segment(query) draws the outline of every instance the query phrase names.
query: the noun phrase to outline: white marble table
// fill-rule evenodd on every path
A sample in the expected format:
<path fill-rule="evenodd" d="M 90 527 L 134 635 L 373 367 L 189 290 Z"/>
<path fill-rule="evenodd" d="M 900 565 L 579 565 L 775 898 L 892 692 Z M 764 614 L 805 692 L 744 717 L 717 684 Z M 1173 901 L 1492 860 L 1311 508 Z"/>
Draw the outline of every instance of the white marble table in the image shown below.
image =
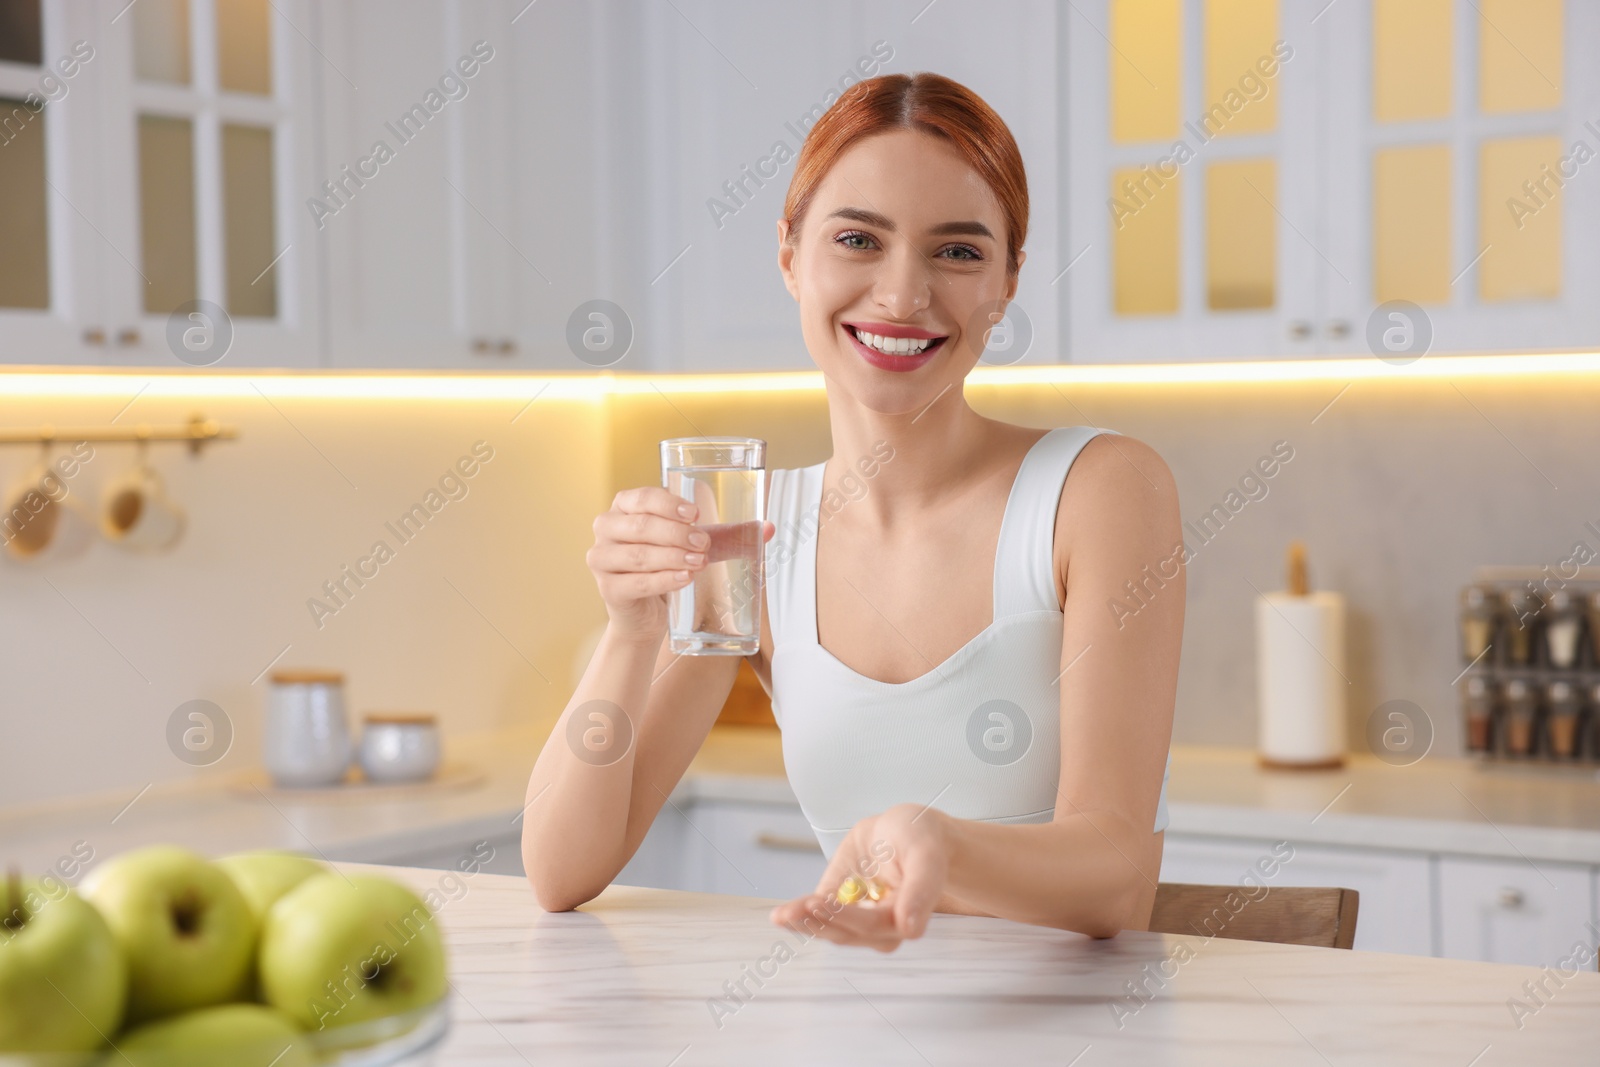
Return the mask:
<path fill-rule="evenodd" d="M 1139 933 L 1103 940 L 995 919 L 936 914 L 925 936 L 888 955 L 804 937 L 769 923 L 770 900 L 614 886 L 576 912 L 545 913 L 523 879 L 479 873 L 452 883 L 446 871 L 340 864 L 347 869 L 377 870 L 448 897 L 436 914 L 449 944 L 453 989 L 452 1028 L 441 1048 L 412 1062 L 457 1065 L 631 1064 L 676 1067 L 709 1064 L 1109 1065 L 1434 1064 L 1464 1067 L 1593 1063 L 1600 1040 L 1600 973 L 1559 977 L 1527 967 Z M 1533 1010 L 1517 1023 L 1509 1003 L 1515 997 Z M 1524 983 L 1542 981 L 1550 992 L 1531 1000 Z"/>

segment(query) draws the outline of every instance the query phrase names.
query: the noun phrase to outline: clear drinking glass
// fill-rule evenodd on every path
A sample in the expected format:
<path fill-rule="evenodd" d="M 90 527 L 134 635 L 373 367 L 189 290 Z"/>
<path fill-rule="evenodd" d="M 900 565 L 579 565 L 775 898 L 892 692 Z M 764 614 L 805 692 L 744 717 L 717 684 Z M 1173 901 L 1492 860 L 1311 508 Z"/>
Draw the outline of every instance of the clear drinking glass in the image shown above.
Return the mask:
<path fill-rule="evenodd" d="M 758 652 L 762 593 L 764 581 L 765 440 L 739 437 L 686 437 L 660 441 L 663 486 L 700 509 L 693 525 L 710 535 L 706 564 L 687 587 L 669 591 L 669 642 L 673 654 L 746 656 Z"/>

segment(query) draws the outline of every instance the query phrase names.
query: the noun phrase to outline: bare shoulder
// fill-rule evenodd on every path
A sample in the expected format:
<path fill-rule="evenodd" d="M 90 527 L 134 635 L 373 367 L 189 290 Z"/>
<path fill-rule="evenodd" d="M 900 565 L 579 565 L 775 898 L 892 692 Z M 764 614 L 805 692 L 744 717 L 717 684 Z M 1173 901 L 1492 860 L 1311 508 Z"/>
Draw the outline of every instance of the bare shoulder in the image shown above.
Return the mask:
<path fill-rule="evenodd" d="M 1057 573 L 1062 577 L 1075 547 L 1100 555 L 1106 549 L 1116 554 L 1144 555 L 1170 546 L 1182 538 L 1176 481 L 1168 465 L 1152 446 L 1134 437 L 1110 433 L 1097 435 L 1085 444 L 1069 471 L 1059 502 L 1056 527 Z"/>
<path fill-rule="evenodd" d="M 1169 466 L 1153 447 L 1137 438 L 1121 434 L 1101 433 L 1090 439 L 1084 446 L 1069 472 L 1065 490 L 1094 500 L 1109 492 L 1115 500 L 1125 500 L 1128 495 L 1140 491 L 1176 495 L 1176 485 Z"/>

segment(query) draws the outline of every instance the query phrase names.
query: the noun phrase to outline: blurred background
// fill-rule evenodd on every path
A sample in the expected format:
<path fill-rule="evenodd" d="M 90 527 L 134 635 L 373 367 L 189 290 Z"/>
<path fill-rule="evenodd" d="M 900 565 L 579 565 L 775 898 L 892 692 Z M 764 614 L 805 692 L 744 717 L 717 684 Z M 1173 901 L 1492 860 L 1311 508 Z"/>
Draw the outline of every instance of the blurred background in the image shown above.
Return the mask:
<path fill-rule="evenodd" d="M 102 539 L 35 552 L 10 527 L 0 582 L 1 805 L 16 813 L 254 773 L 275 670 L 338 670 L 352 719 L 377 708 L 433 714 L 445 739 L 514 753 L 513 783 L 566 703 L 605 615 L 582 557 L 615 491 L 660 480 L 656 442 L 667 436 L 742 433 L 769 441 L 769 468 L 809 466 L 831 453 L 824 392 L 776 267 L 776 222 L 805 132 L 846 87 L 880 73 L 935 70 L 978 91 L 1010 125 L 1027 164 L 1032 212 L 1019 293 L 966 392 L 984 415 L 1041 428 L 1090 423 L 1149 441 L 1176 473 L 1192 558 L 1174 743 L 1251 759 L 1260 731 L 1259 603 L 1284 587 L 1287 546 L 1304 541 L 1312 586 L 1342 599 L 1341 722 L 1349 751 L 1375 768 L 1502 755 L 1516 715 L 1546 724 L 1566 698 L 1584 725 L 1571 752 L 1529 741 L 1524 779 L 1592 782 L 1600 728 L 1600 585 L 1578 568 L 1600 554 L 1600 66 L 1600 6 L 1581 0 L 786 0 L 0 0 L 0 424 L 7 505 L 81 433 L 106 435 L 62 482 L 94 523 L 113 484 L 145 461 L 185 516 L 182 536 L 159 551 L 129 552 Z M 1516 660 L 1463 644 L 1474 582 L 1515 626 L 1517 597 L 1568 590 L 1584 652 L 1563 668 L 1537 640 Z M 171 744 L 174 710 L 200 699 L 226 718 L 229 742 L 207 761 L 182 757 Z M 1576 911 L 1529 921 L 1562 934 L 1594 913 L 1600 846 L 1566 843 L 1547 855 L 1570 865 Z M 468 455 L 493 451 L 408 540 L 389 530 Z M 1432 802 L 1374 792 L 1389 815 L 1482 820 L 1438 781 Z M 1511 806 L 1583 822 L 1587 794 L 1535 795 L 1514 785 Z M 1439 867 L 1422 833 L 1416 863 L 1382 876 L 1425 895 Z M 745 670 L 727 719 L 770 722 L 764 693 Z M 1398 700 L 1419 740 L 1399 759 L 1377 749 Z M 194 449 L 156 438 L 199 415 L 221 435 Z M 342 578 L 382 540 L 393 556 L 359 585 Z M 1438 912 L 1394 922 L 1441 951 Z M 1514 707 L 1503 688 L 1521 667 L 1533 694 Z M 1272 478 L 1252 477 L 1260 459 L 1291 452 Z M 1316 813 L 1335 785 L 1292 797 Z M 1548 694 L 1557 667 L 1576 694 Z"/>

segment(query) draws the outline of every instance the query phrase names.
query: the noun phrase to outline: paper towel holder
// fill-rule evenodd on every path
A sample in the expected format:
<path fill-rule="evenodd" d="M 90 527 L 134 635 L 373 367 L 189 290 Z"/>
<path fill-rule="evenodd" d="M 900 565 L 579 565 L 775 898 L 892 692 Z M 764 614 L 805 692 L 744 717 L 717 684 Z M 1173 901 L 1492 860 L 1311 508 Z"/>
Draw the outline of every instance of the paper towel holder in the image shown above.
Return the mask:
<path fill-rule="evenodd" d="M 1330 697 L 1319 702 L 1311 690 L 1303 694 L 1283 689 L 1282 677 L 1268 681 L 1272 671 L 1265 662 L 1270 645 L 1267 629 L 1277 629 L 1284 610 L 1307 610 L 1326 615 L 1334 630 L 1334 657 L 1343 662 L 1343 601 L 1336 593 L 1320 592 L 1313 595 L 1310 586 L 1305 542 L 1295 539 L 1288 547 L 1286 563 L 1286 588 L 1282 593 L 1262 595 L 1257 605 L 1258 748 L 1257 763 L 1267 769 L 1312 771 L 1340 769 L 1347 763 L 1343 700 Z M 1299 642 L 1310 639 L 1289 624 Z"/>

